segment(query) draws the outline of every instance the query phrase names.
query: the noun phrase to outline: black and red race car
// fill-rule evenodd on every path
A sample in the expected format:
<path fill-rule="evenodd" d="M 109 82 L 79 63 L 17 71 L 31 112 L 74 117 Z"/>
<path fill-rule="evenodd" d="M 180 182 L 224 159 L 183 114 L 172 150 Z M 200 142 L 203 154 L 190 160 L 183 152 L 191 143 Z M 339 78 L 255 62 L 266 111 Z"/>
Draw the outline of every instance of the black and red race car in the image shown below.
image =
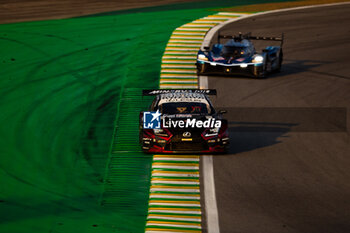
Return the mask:
<path fill-rule="evenodd" d="M 144 111 L 140 113 L 140 142 L 142 146 L 142 151 L 150 153 L 223 153 L 227 151 L 229 142 L 228 129 L 228 123 L 222 116 L 225 111 L 216 111 L 212 105 L 208 95 L 216 95 L 216 90 L 184 89 L 161 89 L 157 90 L 144 90 L 143 95 L 149 96 L 154 94 L 155 97 L 148 111 Z"/>

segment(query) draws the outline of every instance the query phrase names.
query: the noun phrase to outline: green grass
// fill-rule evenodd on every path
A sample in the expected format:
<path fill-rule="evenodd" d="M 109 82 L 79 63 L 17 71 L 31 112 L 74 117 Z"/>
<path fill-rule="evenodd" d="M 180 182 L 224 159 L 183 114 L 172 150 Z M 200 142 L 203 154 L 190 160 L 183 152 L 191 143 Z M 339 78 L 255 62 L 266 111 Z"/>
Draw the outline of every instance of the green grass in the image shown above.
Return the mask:
<path fill-rule="evenodd" d="M 124 89 L 131 88 L 158 88 L 161 57 L 167 42 L 172 32 L 177 26 L 208 14 L 206 10 L 183 10 L 127 14 L 121 15 L 0 25 L 0 49 L 1 53 L 0 66 L 0 178 L 0 232 L 74 232 L 78 229 L 83 232 L 142 232 L 147 211 L 147 205 L 149 177 L 132 176 L 127 182 L 130 186 L 139 182 L 138 197 L 142 203 L 138 206 L 132 204 L 133 199 L 125 204 L 122 197 L 111 207 L 101 206 L 99 201 L 104 192 L 103 177 L 110 172 L 106 168 L 120 98 Z M 149 172 L 150 159 L 136 160 L 135 164 Z M 125 196 L 132 196 L 135 190 L 128 188 Z M 119 180 L 115 185 L 125 185 L 125 180 Z M 144 100 L 138 107 L 146 107 Z"/>

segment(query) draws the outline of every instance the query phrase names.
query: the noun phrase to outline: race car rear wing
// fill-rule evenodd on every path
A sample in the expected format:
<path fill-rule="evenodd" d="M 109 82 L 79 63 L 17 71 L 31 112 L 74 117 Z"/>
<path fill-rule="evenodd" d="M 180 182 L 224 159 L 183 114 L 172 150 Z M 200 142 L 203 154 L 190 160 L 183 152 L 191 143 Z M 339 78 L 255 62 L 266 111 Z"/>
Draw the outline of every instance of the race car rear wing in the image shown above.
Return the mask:
<path fill-rule="evenodd" d="M 142 95 L 145 96 L 150 96 L 162 94 L 173 93 L 200 93 L 208 95 L 216 95 L 217 93 L 215 89 L 155 89 L 151 90 L 142 90 Z"/>
<path fill-rule="evenodd" d="M 240 32 L 239 35 L 220 35 L 220 32 L 218 35 L 218 43 L 220 43 L 220 39 L 233 39 L 239 41 L 244 40 L 242 39 L 255 40 L 261 40 L 276 41 L 280 41 L 281 43 L 281 47 L 282 47 L 284 40 L 284 33 L 282 33 L 280 37 L 274 37 L 256 36 L 252 36 L 250 32 L 246 34 L 242 34 Z"/>

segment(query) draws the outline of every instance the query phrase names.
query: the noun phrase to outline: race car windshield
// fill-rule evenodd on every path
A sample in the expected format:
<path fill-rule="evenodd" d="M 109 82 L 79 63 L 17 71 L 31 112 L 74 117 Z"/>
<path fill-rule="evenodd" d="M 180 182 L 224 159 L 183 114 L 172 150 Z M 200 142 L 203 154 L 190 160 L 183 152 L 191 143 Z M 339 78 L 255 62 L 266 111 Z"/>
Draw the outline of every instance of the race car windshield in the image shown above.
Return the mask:
<path fill-rule="evenodd" d="M 176 103 L 163 103 L 163 104 L 159 106 L 160 110 L 163 114 L 208 114 L 208 109 L 205 103 L 194 103 L 182 102 L 178 102 Z"/>
<path fill-rule="evenodd" d="M 245 47 L 229 46 L 224 46 L 222 52 L 224 57 L 240 57 L 244 55 L 245 53 L 246 48 Z"/>

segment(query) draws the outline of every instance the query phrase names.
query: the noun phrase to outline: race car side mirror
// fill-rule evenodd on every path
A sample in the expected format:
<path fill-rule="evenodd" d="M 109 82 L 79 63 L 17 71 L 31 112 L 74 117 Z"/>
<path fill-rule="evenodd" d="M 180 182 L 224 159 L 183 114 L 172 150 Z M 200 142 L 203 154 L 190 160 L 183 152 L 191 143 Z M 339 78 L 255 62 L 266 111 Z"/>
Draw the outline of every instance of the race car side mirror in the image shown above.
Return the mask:
<path fill-rule="evenodd" d="M 225 110 L 219 110 L 218 114 L 219 113 L 220 114 L 224 114 L 228 112 Z"/>
<path fill-rule="evenodd" d="M 142 110 L 139 115 L 139 119 L 140 125 L 142 123 L 143 119 L 144 112 Z"/>

